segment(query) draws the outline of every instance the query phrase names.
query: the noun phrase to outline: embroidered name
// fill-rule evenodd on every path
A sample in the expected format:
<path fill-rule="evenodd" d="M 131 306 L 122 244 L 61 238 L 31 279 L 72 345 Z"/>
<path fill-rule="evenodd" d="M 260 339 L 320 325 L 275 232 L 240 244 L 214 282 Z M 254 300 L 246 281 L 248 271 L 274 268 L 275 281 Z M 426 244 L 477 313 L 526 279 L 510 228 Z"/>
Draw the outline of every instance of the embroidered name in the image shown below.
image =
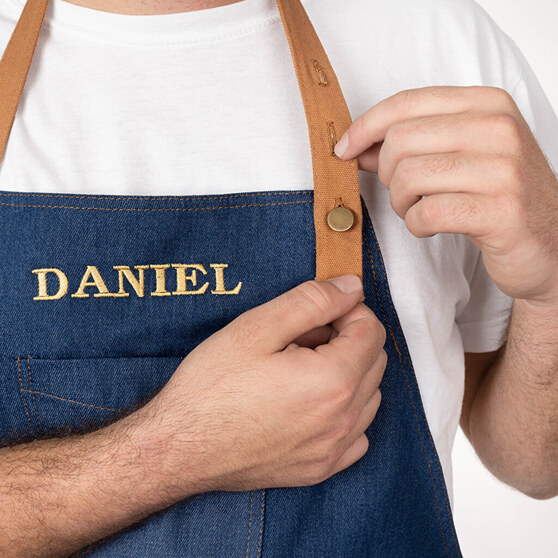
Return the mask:
<path fill-rule="evenodd" d="M 87 266 L 76 291 L 69 296 L 73 298 L 89 298 L 91 293 L 95 298 L 114 298 L 129 297 L 132 291 L 139 298 L 146 296 L 145 282 L 146 272 L 153 273 L 155 288 L 147 294 L 154 297 L 189 295 L 201 295 L 207 293 L 211 283 L 214 288 L 208 291 L 214 295 L 238 295 L 242 287 L 241 281 L 232 289 L 227 290 L 225 283 L 225 270 L 229 265 L 213 263 L 209 265 L 213 273 L 208 272 L 202 264 L 172 264 L 142 265 L 134 266 L 133 270 L 128 266 L 112 266 L 118 275 L 118 291 L 110 292 L 101 274 L 96 266 Z M 51 301 L 60 299 L 68 295 L 69 283 L 67 276 L 62 270 L 55 268 L 32 269 L 38 280 L 38 294 L 32 300 L 42 301 L 47 300 Z M 170 267 L 174 272 L 174 290 L 167 290 L 167 271 Z M 47 275 L 52 279 L 47 284 Z"/>

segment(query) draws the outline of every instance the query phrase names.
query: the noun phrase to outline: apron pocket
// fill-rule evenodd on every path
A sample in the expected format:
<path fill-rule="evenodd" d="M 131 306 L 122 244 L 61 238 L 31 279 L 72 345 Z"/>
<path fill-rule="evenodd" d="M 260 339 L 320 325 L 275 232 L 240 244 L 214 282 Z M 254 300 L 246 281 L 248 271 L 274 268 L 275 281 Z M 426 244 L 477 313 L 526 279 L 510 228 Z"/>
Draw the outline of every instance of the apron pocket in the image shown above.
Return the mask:
<path fill-rule="evenodd" d="M 135 357 L 67 359 L 49 359 L 26 357 L 0 359 L 1 387 L 3 391 L 0 406 L 0 442 L 4 445 L 19 439 L 31 439 L 43 436 L 93 430 L 127 413 L 137 406 L 143 405 L 163 387 L 181 362 L 181 357 Z"/>
<path fill-rule="evenodd" d="M 182 357 L 142 357 L 63 359 L 32 358 L 28 357 L 10 358 L 0 357 L 0 445 L 6 445 L 41 437 L 96 429 L 144 404 L 162 388 L 182 361 Z M 150 550 L 150 555 L 185 557 L 220 557 L 259 558 L 262 551 L 265 508 L 265 490 L 241 492 L 210 492 L 197 495 L 158 513 L 144 521 L 93 545 L 86 552 L 87 556 L 126 557 L 146 556 L 146 545 Z"/>

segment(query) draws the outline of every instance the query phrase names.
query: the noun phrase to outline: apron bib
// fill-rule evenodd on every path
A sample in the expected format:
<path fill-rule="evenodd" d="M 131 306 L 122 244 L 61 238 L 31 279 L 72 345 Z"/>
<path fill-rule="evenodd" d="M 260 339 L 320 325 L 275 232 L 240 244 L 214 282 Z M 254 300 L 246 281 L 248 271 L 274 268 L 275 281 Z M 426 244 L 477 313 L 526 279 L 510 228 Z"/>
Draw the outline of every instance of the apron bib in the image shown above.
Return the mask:
<path fill-rule="evenodd" d="M 305 107 L 311 145 L 314 176 L 314 190 L 282 191 L 195 196 L 121 196 L 0 192 L 0 444 L 5 445 L 46 436 L 97 428 L 132 406 L 147 402 L 168 380 L 183 358 L 198 344 L 246 310 L 270 300 L 306 280 L 355 273 L 363 278 L 365 301 L 386 327 L 388 363 L 381 385 L 382 401 L 376 418 L 366 432 L 371 445 L 363 459 L 316 486 L 235 492 L 209 492 L 188 499 L 86 549 L 87 556 L 112 557 L 168 556 L 194 558 L 342 558 L 461 557 L 439 458 L 426 420 L 411 359 L 390 293 L 385 268 L 370 217 L 359 193 L 357 160 L 342 161 L 333 155 L 333 146 L 351 121 L 338 81 L 300 0 L 277 0 Z M 0 157 L 6 145 L 49 0 L 28 0 L 0 64 Z"/>

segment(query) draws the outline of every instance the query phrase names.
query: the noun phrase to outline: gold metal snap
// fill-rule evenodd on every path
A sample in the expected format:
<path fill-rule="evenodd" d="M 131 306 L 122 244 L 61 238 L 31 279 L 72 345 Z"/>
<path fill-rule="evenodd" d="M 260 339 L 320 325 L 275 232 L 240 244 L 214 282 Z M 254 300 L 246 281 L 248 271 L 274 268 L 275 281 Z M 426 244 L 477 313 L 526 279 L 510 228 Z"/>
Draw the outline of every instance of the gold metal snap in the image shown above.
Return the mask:
<path fill-rule="evenodd" d="M 342 232 L 346 231 L 350 229 L 354 223 L 355 218 L 352 211 L 347 208 L 342 206 L 338 206 L 333 209 L 328 213 L 327 217 L 327 221 L 328 225 L 331 229 L 335 231 Z"/>

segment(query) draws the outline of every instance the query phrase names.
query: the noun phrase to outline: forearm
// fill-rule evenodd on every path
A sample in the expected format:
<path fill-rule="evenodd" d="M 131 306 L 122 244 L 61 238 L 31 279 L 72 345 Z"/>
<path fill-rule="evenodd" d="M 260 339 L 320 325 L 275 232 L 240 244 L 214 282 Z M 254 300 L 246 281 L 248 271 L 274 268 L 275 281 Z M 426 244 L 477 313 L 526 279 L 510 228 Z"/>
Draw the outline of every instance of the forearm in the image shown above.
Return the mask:
<path fill-rule="evenodd" d="M 514 303 L 507 343 L 504 349 L 488 371 L 474 396 L 465 427 L 472 443 L 484 464 L 500 479 L 533 497 L 544 498 L 558 494 L 558 307 L 550 309 L 517 300 Z"/>
<path fill-rule="evenodd" d="M 165 479 L 161 456 L 162 452 L 157 442 L 142 435 L 138 417 L 134 414 L 96 432 L 56 439 L 37 441 L 0 450 L 0 556 L 35 557 L 65 556 L 107 536 L 174 502 L 179 496 L 170 489 L 171 484 Z"/>

